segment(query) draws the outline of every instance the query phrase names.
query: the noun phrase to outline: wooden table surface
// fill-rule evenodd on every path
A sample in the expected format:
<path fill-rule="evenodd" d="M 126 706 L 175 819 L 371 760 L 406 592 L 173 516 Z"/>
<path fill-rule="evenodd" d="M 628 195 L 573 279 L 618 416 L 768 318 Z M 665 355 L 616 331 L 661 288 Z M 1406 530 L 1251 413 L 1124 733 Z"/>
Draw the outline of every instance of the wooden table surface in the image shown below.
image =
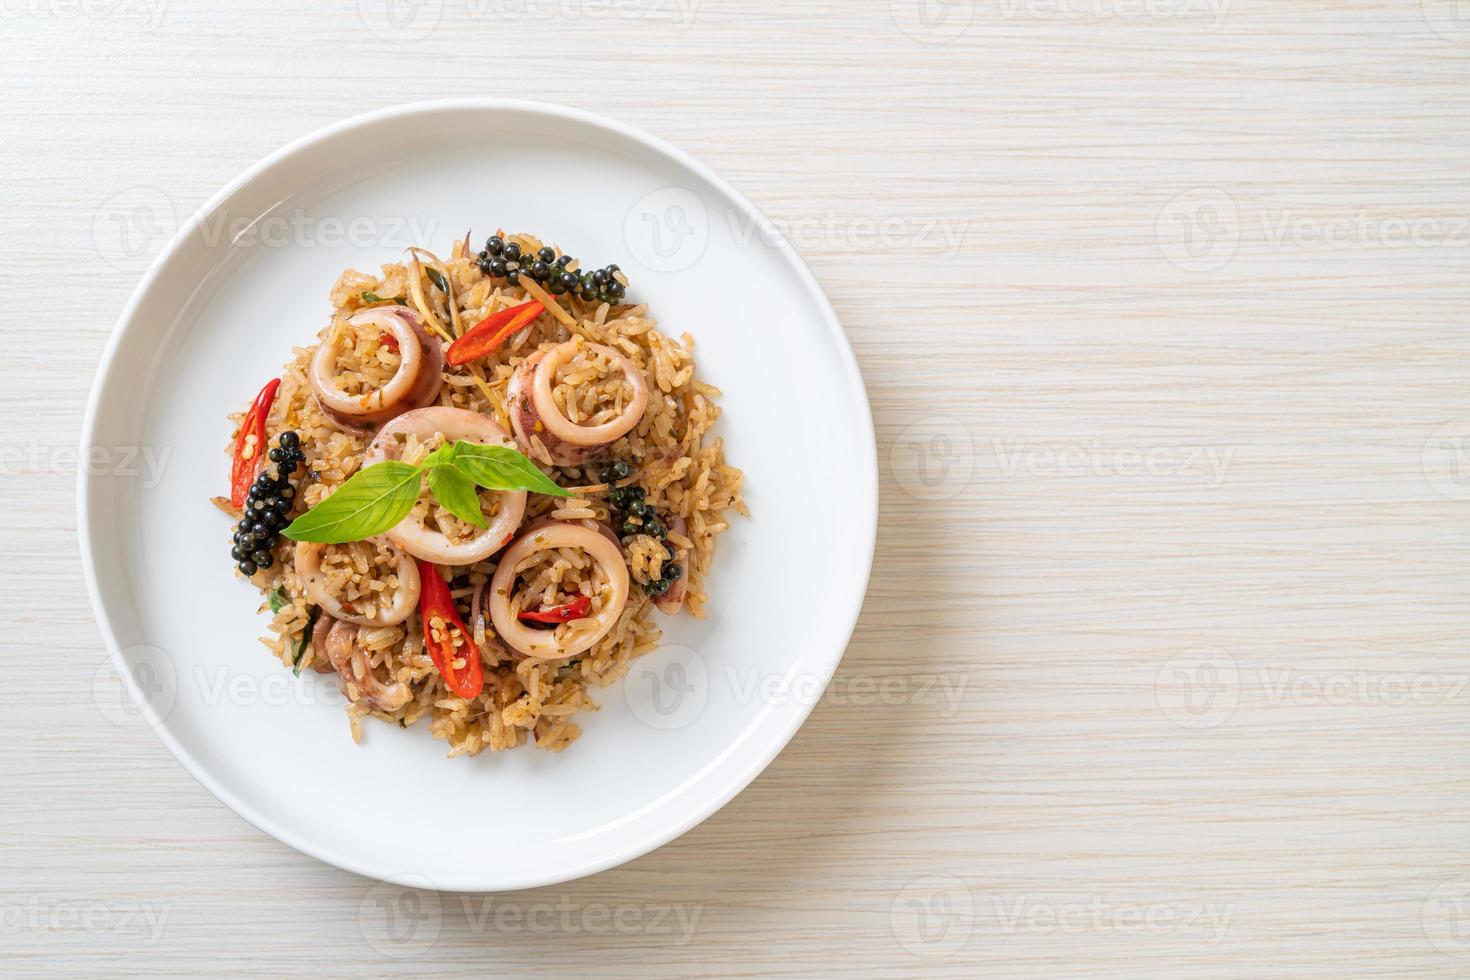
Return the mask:
<path fill-rule="evenodd" d="M 1453 0 L 822 0 L 430 0 L 296 5 L 192 0 L 0 0 L 0 229 L 9 266 L 0 283 L 3 528 L 7 702 L 0 721 L 0 974 L 240 974 L 1243 976 L 1470 975 L 1470 511 L 1470 8 Z M 112 725 L 92 694 L 107 655 L 84 595 L 74 513 L 75 451 L 86 395 L 114 319 L 167 234 L 227 180 L 285 142 L 368 108 L 468 93 L 538 98 L 601 111 L 675 142 L 733 180 L 788 234 L 833 300 L 865 372 L 880 441 L 882 517 L 872 582 L 858 629 L 833 685 L 793 743 L 746 792 L 687 836 L 629 865 L 565 886 L 483 897 L 403 892 L 321 865 L 253 829 L 196 784 L 145 725 Z"/>

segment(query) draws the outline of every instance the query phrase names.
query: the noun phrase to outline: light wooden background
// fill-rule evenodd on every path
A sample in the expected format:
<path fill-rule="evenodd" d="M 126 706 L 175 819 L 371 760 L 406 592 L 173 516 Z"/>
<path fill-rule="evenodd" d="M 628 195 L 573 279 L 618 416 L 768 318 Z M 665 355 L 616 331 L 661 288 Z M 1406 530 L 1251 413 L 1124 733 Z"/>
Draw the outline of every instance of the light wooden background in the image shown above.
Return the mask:
<path fill-rule="evenodd" d="M 8 343 L 0 369 L 5 697 L 0 729 L 0 973 L 547 975 L 1464 976 L 1470 973 L 1470 519 L 1470 7 L 1447 0 L 987 0 L 973 3 L 522 0 L 425 0 L 390 19 L 380 0 L 314 4 L 180 0 L 0 0 L 0 326 Z M 105 654 L 83 592 L 73 509 L 76 443 L 86 392 L 112 324 L 165 230 L 245 167 L 289 140 L 364 109 L 467 92 L 541 98 L 605 112 L 674 141 L 718 169 L 791 233 L 844 321 L 869 383 L 882 459 L 882 521 L 870 594 L 834 689 L 774 765 L 726 809 L 680 840 L 624 867 L 570 885 L 502 896 L 403 894 L 316 863 L 254 830 L 199 788 L 146 728 L 105 724 L 89 693 Z"/>

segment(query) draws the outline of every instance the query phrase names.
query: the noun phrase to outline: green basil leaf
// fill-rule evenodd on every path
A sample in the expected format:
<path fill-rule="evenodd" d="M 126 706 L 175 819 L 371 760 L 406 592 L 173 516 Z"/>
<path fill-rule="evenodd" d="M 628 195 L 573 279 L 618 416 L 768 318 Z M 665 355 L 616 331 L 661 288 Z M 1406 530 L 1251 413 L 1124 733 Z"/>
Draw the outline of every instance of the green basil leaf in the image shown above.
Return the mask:
<path fill-rule="evenodd" d="M 366 303 L 380 303 L 384 301 L 382 297 L 370 291 L 365 291 L 361 293 L 361 300 Z"/>
<path fill-rule="evenodd" d="M 445 443 L 434 450 L 420 463 L 420 467 L 427 470 L 450 463 L 455 452 L 453 443 Z"/>
<path fill-rule="evenodd" d="M 277 587 L 269 591 L 268 596 L 269 606 L 273 614 L 278 611 L 289 603 L 289 598 L 283 589 Z"/>
<path fill-rule="evenodd" d="M 480 487 L 495 490 L 525 490 L 560 497 L 573 496 L 543 474 L 528 458 L 512 448 L 458 441 L 450 458 L 453 466 Z"/>
<path fill-rule="evenodd" d="M 298 643 L 293 660 L 293 674 L 299 678 L 305 652 L 311 643 L 314 629 L 321 613 L 320 607 L 312 606 L 309 613 L 307 622 L 303 630 L 302 636 Z"/>
<path fill-rule="evenodd" d="M 482 511 L 475 484 L 465 475 L 450 465 L 442 464 L 428 468 L 428 482 L 435 499 L 458 519 L 482 528 L 488 525 Z"/>
<path fill-rule="evenodd" d="M 351 477 L 329 497 L 293 521 L 282 533 L 291 540 L 321 543 L 343 543 L 365 539 L 387 531 L 405 518 L 418 498 L 422 478 L 420 468 L 403 462 L 390 460 L 366 467 Z"/>
<path fill-rule="evenodd" d="M 424 269 L 426 274 L 433 284 L 442 292 L 448 295 L 449 291 L 447 283 L 443 275 L 436 269 L 425 264 Z"/>

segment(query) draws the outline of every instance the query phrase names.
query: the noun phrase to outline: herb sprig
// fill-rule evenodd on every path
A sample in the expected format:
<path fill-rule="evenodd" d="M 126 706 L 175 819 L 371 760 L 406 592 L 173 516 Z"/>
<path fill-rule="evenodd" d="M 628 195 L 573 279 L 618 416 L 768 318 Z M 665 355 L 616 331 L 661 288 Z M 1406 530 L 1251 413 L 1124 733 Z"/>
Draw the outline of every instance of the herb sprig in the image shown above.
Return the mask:
<path fill-rule="evenodd" d="M 488 526 L 479 502 L 477 487 L 491 490 L 528 491 L 559 497 L 573 496 L 545 475 L 525 456 L 508 447 L 458 441 L 442 445 L 417 465 L 391 460 L 367 466 L 347 480 L 329 497 L 295 519 L 281 534 L 295 541 L 337 544 L 361 540 L 390 530 L 408 515 L 418 498 L 425 477 L 436 500 L 459 519 L 481 528 Z"/>
<path fill-rule="evenodd" d="M 308 618 L 296 648 L 293 659 L 293 674 L 299 678 L 301 672 L 303 659 L 306 651 L 312 642 L 315 628 L 321 614 L 320 607 L 313 605 L 309 609 Z"/>

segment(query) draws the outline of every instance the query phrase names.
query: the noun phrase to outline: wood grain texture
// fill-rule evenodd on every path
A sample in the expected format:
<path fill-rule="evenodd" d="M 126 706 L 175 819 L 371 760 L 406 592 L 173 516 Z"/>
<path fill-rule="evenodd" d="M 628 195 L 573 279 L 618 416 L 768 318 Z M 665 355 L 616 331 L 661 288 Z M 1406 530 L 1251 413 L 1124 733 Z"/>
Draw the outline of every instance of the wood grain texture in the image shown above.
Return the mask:
<path fill-rule="evenodd" d="M 10 262 L 0 282 L 0 323 L 10 341 L 0 375 L 7 706 L 0 718 L 0 970 L 71 975 L 338 974 L 968 976 L 1464 976 L 1470 969 L 1470 577 L 1467 573 L 1470 409 L 1470 11 L 1450 0 L 885 2 L 427 0 L 392 22 L 378 0 L 325 4 L 0 0 L 0 233 Z M 75 447 L 87 390 L 110 329 L 162 231 L 157 200 L 185 215 L 239 171 L 289 140 L 364 109 L 467 92 L 501 92 L 601 110 L 673 141 L 718 169 L 786 229 L 834 301 L 865 372 L 880 438 L 882 517 L 872 589 L 837 682 L 790 747 L 729 807 L 678 841 L 627 866 L 566 886 L 496 897 L 402 893 L 318 864 L 254 830 L 198 787 L 146 728 L 107 725 L 88 689 L 105 656 L 82 586 L 74 513 Z"/>

